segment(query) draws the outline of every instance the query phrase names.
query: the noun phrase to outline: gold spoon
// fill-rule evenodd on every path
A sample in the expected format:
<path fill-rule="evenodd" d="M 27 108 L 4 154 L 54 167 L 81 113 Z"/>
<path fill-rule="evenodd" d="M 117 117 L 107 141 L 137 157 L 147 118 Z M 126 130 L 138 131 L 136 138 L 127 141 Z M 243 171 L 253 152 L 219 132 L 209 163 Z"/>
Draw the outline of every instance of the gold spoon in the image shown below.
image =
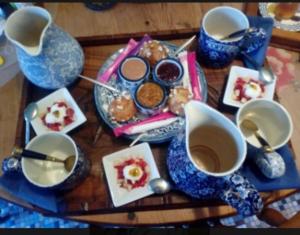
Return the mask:
<path fill-rule="evenodd" d="M 63 163 L 66 170 L 69 172 L 71 171 L 74 165 L 76 159 L 74 155 L 69 156 L 64 160 L 59 159 L 55 157 L 44 154 L 30 150 L 24 149 L 17 147 L 15 147 L 12 153 L 13 155 L 22 156 L 20 157 L 30 158 L 34 159 L 47 161 L 58 162 Z"/>
<path fill-rule="evenodd" d="M 253 121 L 248 119 L 244 119 L 243 121 L 242 119 L 241 126 L 242 126 L 246 129 L 247 129 L 253 132 L 255 136 L 258 140 L 262 146 L 266 153 L 267 152 L 272 152 L 274 151 L 270 145 L 258 132 L 258 130 L 259 130 L 257 126 Z"/>

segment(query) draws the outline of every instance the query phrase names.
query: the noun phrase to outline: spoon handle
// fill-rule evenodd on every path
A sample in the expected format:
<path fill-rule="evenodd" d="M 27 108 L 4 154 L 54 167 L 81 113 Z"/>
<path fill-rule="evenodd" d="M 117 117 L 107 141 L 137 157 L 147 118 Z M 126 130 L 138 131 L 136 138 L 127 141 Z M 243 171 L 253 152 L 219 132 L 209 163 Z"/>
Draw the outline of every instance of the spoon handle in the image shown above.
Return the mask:
<path fill-rule="evenodd" d="M 28 120 L 25 120 L 25 145 L 27 145 L 29 143 L 30 139 L 30 124 Z"/>
<path fill-rule="evenodd" d="M 254 132 L 255 135 L 258 140 L 262 146 L 265 151 L 268 152 L 273 152 L 273 150 L 269 144 L 258 132 Z"/>
<path fill-rule="evenodd" d="M 64 161 L 51 156 L 30 150 L 19 148 L 16 147 L 13 151 L 13 155 L 21 155 L 22 157 L 35 159 L 42 160 L 58 162 L 64 162 Z"/>

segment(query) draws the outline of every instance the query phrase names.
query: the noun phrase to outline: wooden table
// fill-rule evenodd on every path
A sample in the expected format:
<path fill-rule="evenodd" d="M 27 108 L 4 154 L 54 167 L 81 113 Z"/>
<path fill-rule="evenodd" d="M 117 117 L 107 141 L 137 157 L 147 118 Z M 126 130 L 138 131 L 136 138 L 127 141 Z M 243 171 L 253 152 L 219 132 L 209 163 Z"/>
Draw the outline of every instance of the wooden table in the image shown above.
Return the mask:
<path fill-rule="evenodd" d="M 207 207 L 202 205 L 194 208 L 185 208 L 174 210 L 172 209 L 155 211 L 143 211 L 131 213 L 126 212 L 110 214 L 100 214 L 76 216 L 72 216 L 71 218 L 89 222 L 102 223 L 129 224 L 135 225 L 140 224 L 182 223 L 207 218 L 227 215 L 235 212 L 231 207 L 223 205 L 221 206 L 213 206 Z M 15 139 L 16 124 L 19 117 L 23 113 L 19 113 L 20 101 L 22 101 L 21 90 L 23 83 L 22 75 L 17 77 L 1 89 L 0 96 L 0 128 L 2 133 L 7 133 L 5 136 L 1 135 L 0 140 L 0 156 L 3 157 L 10 153 Z M 92 46 L 85 47 L 85 54 L 86 58 L 84 74 L 95 77 L 100 66 L 107 57 L 119 48 L 123 46 L 121 43 L 114 45 Z M 299 114 L 295 112 L 297 106 L 295 100 L 299 99 L 299 93 L 293 92 L 293 99 L 278 94 L 280 101 L 283 102 L 287 109 L 291 112 L 292 116 L 299 118 Z M 213 70 L 205 69 L 206 77 L 208 81 L 213 80 L 214 77 L 219 77 L 221 72 L 225 77 L 229 70 Z M 282 190 L 269 193 L 267 203 L 279 198 L 287 195 L 294 190 Z M 0 196 L 9 200 L 30 208 L 33 206 L 17 199 L 1 190 Z M 295 133 L 291 141 L 295 143 L 299 138 L 300 123 L 295 122 L 296 138 Z M 80 81 L 79 86 L 91 88 L 91 84 L 89 84 L 84 81 Z M 296 156 L 300 156 L 300 149 L 295 149 Z M 203 4 L 207 10 L 207 6 L 214 7 L 215 3 L 210 5 Z M 181 44 L 181 40 L 176 40 L 174 44 Z M 137 38 L 142 35 L 140 31 L 140 35 L 137 34 Z M 294 87 L 289 87 L 291 92 Z M 161 35 L 168 35 L 163 33 L 163 31 Z M 287 87 L 284 92 L 286 93 Z M 9 105 L 7 106 L 8 101 Z"/>

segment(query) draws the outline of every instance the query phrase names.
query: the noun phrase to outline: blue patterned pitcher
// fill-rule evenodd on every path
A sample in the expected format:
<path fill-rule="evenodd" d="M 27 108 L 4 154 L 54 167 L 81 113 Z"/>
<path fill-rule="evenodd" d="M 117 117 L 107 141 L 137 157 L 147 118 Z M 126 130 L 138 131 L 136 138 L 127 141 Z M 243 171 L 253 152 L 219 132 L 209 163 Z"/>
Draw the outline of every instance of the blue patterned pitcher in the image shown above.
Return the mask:
<path fill-rule="evenodd" d="M 76 40 L 52 22 L 52 18 L 48 11 L 39 7 L 31 6 L 20 9 L 14 12 L 7 20 L 5 28 L 5 35 L 16 47 L 18 61 L 21 69 L 24 74 L 31 82 L 40 87 L 47 89 L 56 89 L 67 86 L 73 83 L 82 70 L 84 61 L 84 55 L 80 46 Z"/>
<path fill-rule="evenodd" d="M 245 141 L 243 136 L 237 127 L 230 120 L 220 113 L 203 103 L 196 101 L 191 101 L 185 106 L 186 124 L 185 133 L 178 134 L 172 141 L 169 147 L 167 157 L 167 164 L 170 175 L 176 186 L 180 190 L 195 198 L 204 199 L 219 198 L 233 207 L 241 214 L 246 216 L 256 214 L 261 210 L 263 205 L 262 200 L 258 192 L 252 184 L 244 177 L 237 172 L 245 160 L 247 150 Z"/>

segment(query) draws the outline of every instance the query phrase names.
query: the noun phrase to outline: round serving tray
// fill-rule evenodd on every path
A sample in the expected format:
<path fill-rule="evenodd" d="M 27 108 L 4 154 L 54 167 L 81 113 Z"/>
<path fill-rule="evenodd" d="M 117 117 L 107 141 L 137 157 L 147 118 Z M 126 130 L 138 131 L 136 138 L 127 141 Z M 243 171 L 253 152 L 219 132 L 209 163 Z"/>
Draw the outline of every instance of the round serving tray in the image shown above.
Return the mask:
<path fill-rule="evenodd" d="M 114 98 L 114 96 L 111 91 L 95 84 L 94 89 L 94 96 L 96 108 L 98 113 L 103 120 L 109 127 L 113 129 L 121 125 L 112 120 L 108 112 L 109 105 Z M 147 131 L 147 133 L 139 140 L 143 142 L 156 143 L 161 143 L 169 141 L 173 138 L 184 125 L 184 121 L 183 117 L 169 125 L 151 130 Z M 207 85 L 204 73 L 200 66 L 196 61 L 196 69 L 199 76 L 199 80 L 201 92 L 203 98 L 202 102 L 206 102 L 207 98 Z M 113 54 L 105 61 L 103 65 L 100 69 L 98 73 L 98 77 L 102 75 L 106 69 L 110 67 L 114 61 L 124 49 L 124 47 Z M 115 77 L 111 77 L 108 84 L 121 90 L 123 89 Z M 171 52 L 175 52 L 178 46 L 167 42 L 160 42 L 168 47 Z M 134 120 L 131 120 L 127 123 L 137 122 L 135 121 L 143 120 L 146 116 L 139 113 Z M 134 140 L 139 134 L 133 135 L 122 135 L 129 139 Z"/>

